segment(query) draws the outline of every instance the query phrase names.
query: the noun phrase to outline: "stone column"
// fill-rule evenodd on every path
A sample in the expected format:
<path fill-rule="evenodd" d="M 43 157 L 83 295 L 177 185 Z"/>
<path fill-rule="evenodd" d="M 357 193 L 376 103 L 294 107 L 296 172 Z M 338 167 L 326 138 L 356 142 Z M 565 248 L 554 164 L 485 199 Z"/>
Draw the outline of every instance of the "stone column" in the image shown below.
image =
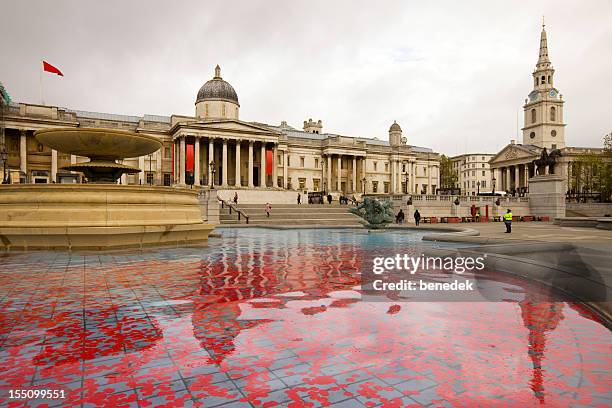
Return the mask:
<path fill-rule="evenodd" d="M 51 151 L 51 182 L 57 182 L 57 175 L 58 159 L 57 152 L 54 148 Z"/>
<path fill-rule="evenodd" d="M 162 169 L 163 169 L 162 165 L 163 161 L 162 157 L 164 148 L 163 145 L 156 153 L 156 172 L 157 178 L 156 176 L 157 182 L 156 180 L 157 185 L 163 185 L 163 174 Z"/>
<path fill-rule="evenodd" d="M 511 188 L 511 172 L 510 167 L 506 167 L 506 190 L 510 190 Z"/>
<path fill-rule="evenodd" d="M 272 187 L 278 187 L 278 163 L 277 159 L 278 151 L 278 145 L 275 143 L 273 146 L 273 152 L 272 157 L 273 155 L 272 166 Z"/>
<path fill-rule="evenodd" d="M 341 191 L 341 163 L 342 155 L 338 155 L 337 166 L 338 166 L 337 173 L 337 190 L 340 191 Z"/>
<path fill-rule="evenodd" d="M 402 186 L 402 180 L 401 161 L 398 160 L 396 163 L 396 168 L 397 166 L 396 172 L 397 176 L 396 191 L 398 194 L 402 194 L 403 193 Z"/>
<path fill-rule="evenodd" d="M 331 154 L 328 154 L 327 157 L 327 187 L 326 185 L 327 191 L 332 191 L 332 165 L 332 159 Z"/>
<path fill-rule="evenodd" d="M 367 176 L 366 178 L 367 171 L 367 160 L 365 156 L 364 156 L 362 160 L 362 179 L 366 179 L 366 182 L 363 183 L 363 189 L 362 193 L 364 193 L 365 195 L 367 188 Z"/>
<path fill-rule="evenodd" d="M 200 138 L 196 136 L 195 140 L 194 153 L 194 185 L 198 186 L 201 185 L 200 156 Z"/>
<path fill-rule="evenodd" d="M 528 187 L 529 183 L 529 166 L 530 165 L 526 164 L 524 166 L 524 187 Z"/>
<path fill-rule="evenodd" d="M 144 185 L 146 184 L 145 171 L 145 158 L 144 156 L 140 156 L 139 158 L 138 156 L 138 166 L 141 171 L 138 173 L 139 177 L 139 183 L 140 185 Z"/>
<path fill-rule="evenodd" d="M 241 145 L 241 140 L 237 138 L 236 143 L 236 147 L 235 156 L 236 160 L 235 171 L 235 186 L 240 188 L 241 184 L 241 160 L 240 156 L 241 152 L 240 153 Z"/>
<path fill-rule="evenodd" d="M 433 191 L 432 182 L 432 167 L 428 161 L 427 169 L 428 177 L 428 184 L 427 193 L 430 194 L 435 194 L 435 191 Z"/>
<path fill-rule="evenodd" d="M 391 176 L 390 189 L 390 193 L 392 193 L 392 195 L 395 191 L 395 163 L 392 158 L 389 163 L 390 165 Z"/>
<path fill-rule="evenodd" d="M 517 188 L 521 187 L 520 182 L 520 176 L 519 165 L 515 165 L 515 188 Z"/>
<path fill-rule="evenodd" d="M 24 173 L 25 174 L 27 174 L 27 131 L 25 130 L 21 130 L 20 135 L 20 171 Z"/>
<path fill-rule="evenodd" d="M 285 149 L 283 152 L 283 188 L 286 189 L 287 189 L 288 185 L 288 173 L 287 156 L 287 152 Z"/>
<path fill-rule="evenodd" d="M 176 139 L 174 139 L 173 142 L 173 169 L 172 180 L 172 184 L 176 184 L 178 179 L 178 167 L 179 169 L 178 160 L 178 154 L 179 150 L 178 149 L 178 145 Z"/>
<path fill-rule="evenodd" d="M 254 143 L 251 139 L 247 142 L 249 143 L 248 148 L 248 187 L 252 188 L 254 187 L 253 172 L 253 145 Z"/>
<path fill-rule="evenodd" d="M 186 160 L 185 154 L 186 152 L 185 139 L 182 135 L 180 138 L 179 149 L 179 184 L 181 185 L 185 185 L 186 183 L 185 170 L 185 158 Z"/>
<path fill-rule="evenodd" d="M 227 159 L 227 139 L 223 139 L 222 152 L 222 178 L 221 183 L 224 187 L 228 185 L 227 180 L 228 180 L 227 173 L 228 166 L 227 165 L 228 160 Z"/>
<path fill-rule="evenodd" d="M 210 163 L 214 163 L 214 139 L 211 137 L 209 137 L 208 161 L 207 165 L 207 169 L 209 177 L 209 178 L 208 182 L 210 186 L 211 182 L 214 186 L 215 181 L 213 178 L 214 176 L 211 168 Z"/>
<path fill-rule="evenodd" d="M 356 192 L 357 172 L 357 163 L 356 156 L 353 156 L 352 167 L 352 193 L 354 193 Z"/>
<path fill-rule="evenodd" d="M 262 142 L 261 148 L 260 169 L 260 187 L 264 188 L 267 187 L 266 178 L 266 149 L 265 142 Z"/>

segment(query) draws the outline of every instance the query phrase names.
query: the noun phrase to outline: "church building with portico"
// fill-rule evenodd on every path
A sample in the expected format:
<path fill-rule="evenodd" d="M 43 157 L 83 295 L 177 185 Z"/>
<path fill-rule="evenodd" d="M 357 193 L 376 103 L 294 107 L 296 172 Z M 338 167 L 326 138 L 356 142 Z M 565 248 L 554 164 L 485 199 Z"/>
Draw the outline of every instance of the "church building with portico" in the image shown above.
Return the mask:
<path fill-rule="evenodd" d="M 512 193 L 527 194 L 529 187 L 529 179 L 535 176 L 537 172 L 534 161 L 540 158 L 545 148 L 547 154 L 554 152 L 557 162 L 553 168 L 543 167 L 542 171 L 565 176 L 565 191 L 570 189 L 568 182 L 572 174 L 572 162 L 582 155 L 587 154 L 602 154 L 603 149 L 597 148 L 567 147 L 566 140 L 564 114 L 565 100 L 559 90 L 555 85 L 555 70 L 552 65 L 549 55 L 547 33 L 543 24 L 540 36 L 539 55 L 535 68 L 532 73 L 533 87 L 523 105 L 523 117 L 524 125 L 522 129 L 522 143 L 518 143 L 514 140 L 489 160 L 489 165 L 491 169 L 494 186 L 498 191 L 506 191 Z"/>

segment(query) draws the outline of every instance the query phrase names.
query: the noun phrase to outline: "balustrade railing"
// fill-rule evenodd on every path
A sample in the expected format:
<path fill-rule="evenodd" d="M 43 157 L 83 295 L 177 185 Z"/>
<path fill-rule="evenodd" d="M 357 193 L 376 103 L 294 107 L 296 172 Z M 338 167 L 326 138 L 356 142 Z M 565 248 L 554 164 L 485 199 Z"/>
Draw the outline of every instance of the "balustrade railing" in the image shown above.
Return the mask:
<path fill-rule="evenodd" d="M 230 216 L 231 215 L 233 210 L 237 215 L 237 218 L 240 223 L 242 217 L 245 219 L 246 224 L 249 224 L 249 219 L 248 215 L 243 212 L 236 207 L 232 204 L 220 198 L 218 198 L 219 201 L 222 209 L 226 207 L 228 207 L 229 211 Z"/>

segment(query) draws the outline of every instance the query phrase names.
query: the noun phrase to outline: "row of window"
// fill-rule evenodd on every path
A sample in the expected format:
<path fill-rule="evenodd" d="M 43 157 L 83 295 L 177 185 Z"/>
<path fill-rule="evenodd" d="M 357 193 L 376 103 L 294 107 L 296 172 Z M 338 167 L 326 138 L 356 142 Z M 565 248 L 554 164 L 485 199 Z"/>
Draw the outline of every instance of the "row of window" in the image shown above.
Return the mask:
<path fill-rule="evenodd" d="M 553 107 L 550 107 L 549 114 L 549 120 L 553 122 L 556 121 L 556 109 L 553 105 Z M 537 112 L 535 108 L 534 108 L 532 109 L 531 110 L 531 123 L 536 123 L 537 119 Z"/>
<path fill-rule="evenodd" d="M 468 177 L 470 172 L 468 171 L 464 171 L 463 173 L 464 177 Z M 476 175 L 476 171 L 472 171 L 471 174 L 474 178 Z M 485 177 L 486 175 L 486 171 L 483 170 L 482 172 L 482 176 Z"/>
<path fill-rule="evenodd" d="M 487 187 L 487 183 L 486 180 L 482 180 L 481 182 L 480 180 L 480 188 L 485 188 Z M 471 183 L 471 188 L 477 188 L 477 182 L 474 180 L 472 180 Z M 465 189 L 469 188 L 469 182 L 464 181 L 463 184 L 463 188 Z"/>
<path fill-rule="evenodd" d="M 546 84 L 552 84 L 552 78 L 549 74 L 548 76 L 542 75 L 540 78 L 536 77 L 534 79 L 534 85 L 536 86 Z"/>

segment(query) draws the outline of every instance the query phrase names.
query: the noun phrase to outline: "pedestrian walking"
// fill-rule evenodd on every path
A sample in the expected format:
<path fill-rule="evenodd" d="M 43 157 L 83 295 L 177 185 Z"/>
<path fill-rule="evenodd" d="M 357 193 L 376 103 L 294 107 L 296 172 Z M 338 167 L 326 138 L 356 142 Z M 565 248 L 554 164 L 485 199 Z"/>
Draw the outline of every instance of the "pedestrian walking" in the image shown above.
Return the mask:
<path fill-rule="evenodd" d="M 402 209 L 401 208 L 396 216 L 396 223 L 398 224 L 402 224 L 404 221 L 405 217 L 404 213 Z"/>
<path fill-rule="evenodd" d="M 266 203 L 265 210 L 267 217 L 268 218 L 269 218 L 272 210 L 272 207 L 270 203 Z"/>
<path fill-rule="evenodd" d="M 419 212 L 417 208 L 414 213 L 414 217 L 416 226 L 419 226 L 420 221 L 421 217 L 420 213 Z"/>
<path fill-rule="evenodd" d="M 328 194 L 327 197 L 328 204 L 331 204 L 332 202 L 332 195 L 330 194 Z"/>
<path fill-rule="evenodd" d="M 236 191 L 233 199 L 233 200 L 236 205 L 237 205 L 238 201 L 238 194 Z"/>
<path fill-rule="evenodd" d="M 503 215 L 504 223 L 506 227 L 506 229 L 505 233 L 511 233 L 512 218 L 513 216 L 510 208 L 506 211 L 508 212 Z"/>
<path fill-rule="evenodd" d="M 300 205 L 301 203 L 301 195 L 299 192 L 297 195 L 297 204 Z"/>

